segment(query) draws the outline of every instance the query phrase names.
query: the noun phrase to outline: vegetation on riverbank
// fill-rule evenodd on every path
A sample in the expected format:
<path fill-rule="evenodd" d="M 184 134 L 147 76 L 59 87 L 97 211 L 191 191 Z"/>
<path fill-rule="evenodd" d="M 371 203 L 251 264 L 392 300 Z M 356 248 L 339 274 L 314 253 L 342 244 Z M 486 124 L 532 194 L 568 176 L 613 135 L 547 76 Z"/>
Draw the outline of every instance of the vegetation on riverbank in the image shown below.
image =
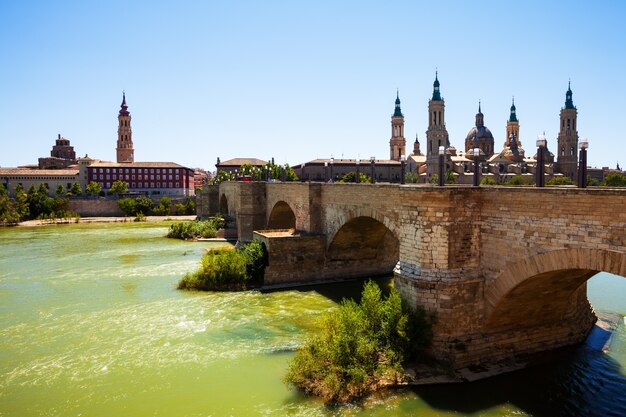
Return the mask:
<path fill-rule="evenodd" d="M 179 222 L 171 224 L 166 237 L 185 240 L 201 238 L 215 238 L 218 230 L 225 228 L 225 220 L 219 214 L 205 221 L 196 220 L 192 221 Z"/>
<path fill-rule="evenodd" d="M 64 190 L 58 190 L 60 193 L 50 198 L 48 188 L 42 183 L 37 189 L 32 185 L 26 193 L 19 183 L 15 188 L 15 198 L 10 198 L 8 191 L 4 185 L 0 184 L 0 225 L 15 225 L 24 220 L 34 219 L 55 221 L 62 218 L 64 222 L 76 221 L 80 216 L 70 211 L 68 198 L 64 197 Z"/>
<path fill-rule="evenodd" d="M 370 281 L 365 284 L 360 305 L 352 300 L 343 300 L 339 310 L 324 315 L 321 319 L 321 333 L 311 338 L 298 350 L 289 367 L 285 382 L 332 403 L 344 403 L 366 395 L 383 387 L 396 385 L 404 380 L 403 362 L 418 359 L 420 354 L 429 343 L 431 338 L 430 322 L 426 318 L 423 311 L 410 311 L 402 302 L 399 294 L 394 288 L 387 298 L 383 298 L 381 291 L 376 283 Z"/>
<path fill-rule="evenodd" d="M 234 291 L 243 290 L 262 285 L 267 257 L 265 246 L 260 242 L 254 241 L 237 249 L 224 249 L 212 250 L 202 257 L 199 269 L 194 272 L 185 274 L 178 284 L 178 289 L 213 291 Z"/>

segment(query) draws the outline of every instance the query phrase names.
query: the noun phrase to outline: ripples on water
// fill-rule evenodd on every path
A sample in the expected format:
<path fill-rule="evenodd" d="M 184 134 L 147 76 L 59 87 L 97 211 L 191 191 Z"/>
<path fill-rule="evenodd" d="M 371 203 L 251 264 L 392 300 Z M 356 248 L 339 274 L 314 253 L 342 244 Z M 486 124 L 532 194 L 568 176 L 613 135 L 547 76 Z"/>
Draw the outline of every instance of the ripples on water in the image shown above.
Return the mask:
<path fill-rule="evenodd" d="M 331 408 L 285 387 L 281 381 L 294 350 L 314 328 L 318 315 L 336 308 L 337 294 L 358 294 L 358 286 L 323 286 L 291 291 L 199 294 L 174 290 L 177 280 L 186 272 L 194 269 L 207 244 L 163 240 L 164 226 L 125 224 L 117 225 L 80 225 L 0 230 L 0 395 L 0 416 L 110 415 L 217 416 L 229 415 L 250 416 L 417 416 L 624 416 L 626 345 L 625 325 L 621 325 L 613 337 L 608 355 L 592 344 L 563 351 L 543 366 L 470 384 L 429 387 L 386 392 L 355 405 Z"/>

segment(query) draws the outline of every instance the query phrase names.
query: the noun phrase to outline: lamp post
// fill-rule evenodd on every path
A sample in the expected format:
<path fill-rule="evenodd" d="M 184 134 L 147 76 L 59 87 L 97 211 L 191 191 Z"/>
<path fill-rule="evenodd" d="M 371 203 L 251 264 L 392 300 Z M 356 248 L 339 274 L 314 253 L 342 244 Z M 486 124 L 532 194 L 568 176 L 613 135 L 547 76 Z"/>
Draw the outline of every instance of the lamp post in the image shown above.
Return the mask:
<path fill-rule="evenodd" d="M 479 159 L 480 153 L 480 149 L 478 148 L 473 148 L 474 161 L 474 165 L 473 186 L 476 186 L 475 187 L 479 186 L 480 174 L 480 169 L 479 171 L 480 163 Z"/>
<path fill-rule="evenodd" d="M 324 162 L 324 182 L 328 182 L 329 180 L 328 166 L 328 162 Z"/>
<path fill-rule="evenodd" d="M 360 183 L 360 169 L 359 171 L 360 165 L 360 160 L 358 157 L 356 160 L 356 176 L 355 181 L 356 183 Z"/>
<path fill-rule="evenodd" d="M 286 168 L 285 166 L 281 166 L 281 180 L 282 182 L 286 182 Z"/>
<path fill-rule="evenodd" d="M 301 182 L 305 182 L 305 170 L 306 164 L 304 163 L 302 163 L 301 170 Z"/>
<path fill-rule="evenodd" d="M 536 143 L 537 147 L 537 155 L 536 178 L 536 187 L 545 187 L 545 164 L 544 157 L 545 153 L 546 141 L 545 134 L 543 134 L 538 136 Z"/>
<path fill-rule="evenodd" d="M 371 156 L 370 158 L 371 174 L 371 184 L 373 184 L 376 182 L 375 179 L 375 156 Z"/>
<path fill-rule="evenodd" d="M 269 165 L 265 165 L 265 181 L 268 182 L 269 182 L 270 176 L 270 169 Z"/>
<path fill-rule="evenodd" d="M 440 145 L 438 150 L 439 156 L 439 166 L 438 185 L 440 186 L 444 186 L 445 181 L 444 180 L 444 165 L 445 147 Z"/>
<path fill-rule="evenodd" d="M 578 179 L 578 188 L 586 188 L 587 168 L 587 158 L 588 138 L 582 138 L 579 142 L 580 154 L 579 158 Z"/>
<path fill-rule="evenodd" d="M 330 161 L 330 182 L 334 182 L 333 170 L 334 162 L 334 157 L 331 156 Z"/>
<path fill-rule="evenodd" d="M 401 165 L 401 173 L 400 182 L 401 184 L 405 184 L 405 170 L 406 160 L 405 155 L 401 155 L 400 159 Z"/>

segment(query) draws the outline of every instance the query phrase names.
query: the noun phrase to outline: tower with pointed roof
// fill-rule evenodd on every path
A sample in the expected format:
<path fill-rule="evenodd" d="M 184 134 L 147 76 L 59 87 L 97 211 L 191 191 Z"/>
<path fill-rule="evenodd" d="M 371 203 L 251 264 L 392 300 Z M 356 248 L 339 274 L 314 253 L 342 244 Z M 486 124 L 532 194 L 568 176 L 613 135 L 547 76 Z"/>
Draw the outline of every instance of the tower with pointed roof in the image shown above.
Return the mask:
<path fill-rule="evenodd" d="M 577 112 L 577 108 L 573 105 L 571 85 L 569 82 L 566 94 L 565 106 L 560 110 L 560 128 L 557 140 L 557 156 L 556 171 L 574 180 L 577 178 L 578 152 Z"/>
<path fill-rule="evenodd" d="M 116 161 L 119 163 L 134 163 L 134 151 L 132 139 L 131 118 L 125 98 L 125 93 L 123 93 L 123 99 L 118 117 L 118 136 L 116 152 Z"/>
<path fill-rule="evenodd" d="M 510 140 L 511 136 L 514 136 L 516 141 L 516 146 L 522 146 L 519 137 L 519 122 L 516 113 L 516 107 L 514 101 L 514 97 L 512 100 L 512 104 L 510 108 L 510 116 L 507 122 L 506 127 L 506 135 L 504 143 L 504 148 L 510 145 Z"/>
<path fill-rule="evenodd" d="M 413 155 L 420 156 L 422 155 L 420 147 L 420 144 L 417 133 L 416 133 L 413 151 Z"/>
<path fill-rule="evenodd" d="M 404 117 L 401 111 L 399 95 L 398 91 L 395 103 L 395 109 L 391 119 L 392 135 L 389 143 L 390 145 L 390 160 L 400 160 L 402 155 L 406 155 L 406 141 L 404 135 Z"/>
<path fill-rule="evenodd" d="M 440 93 L 440 85 L 437 72 L 433 87 L 433 94 L 428 104 L 429 121 L 426 133 L 427 141 L 427 170 L 429 178 L 438 171 L 438 158 L 439 146 L 443 146 L 447 149 L 450 145 L 449 140 L 449 136 L 445 126 L 445 102 Z"/>

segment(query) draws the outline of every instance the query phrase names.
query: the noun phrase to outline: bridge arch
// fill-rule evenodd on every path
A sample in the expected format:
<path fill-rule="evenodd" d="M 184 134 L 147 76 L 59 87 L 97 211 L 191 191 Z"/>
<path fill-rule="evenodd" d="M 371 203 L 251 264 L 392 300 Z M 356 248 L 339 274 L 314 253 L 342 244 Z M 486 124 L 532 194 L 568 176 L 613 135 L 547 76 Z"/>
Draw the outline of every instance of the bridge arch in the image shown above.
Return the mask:
<path fill-rule="evenodd" d="M 228 200 L 225 194 L 221 194 L 220 201 L 219 210 L 222 215 L 225 216 L 229 215 L 229 209 Z"/>
<path fill-rule="evenodd" d="M 373 209 L 365 207 L 360 207 L 353 210 L 345 211 L 338 213 L 334 213 L 333 218 L 327 220 L 327 227 L 326 227 L 328 239 L 327 244 L 329 249 L 339 231 L 347 224 L 354 220 L 362 217 L 369 218 L 376 221 L 381 224 L 392 233 L 395 239 L 398 240 L 399 232 L 397 225 L 388 218 L 382 213 Z"/>
<path fill-rule="evenodd" d="M 587 305 L 585 284 L 587 280 L 599 272 L 606 272 L 626 277 L 626 253 L 615 251 L 578 248 L 551 251 L 523 259 L 511 265 L 498 276 L 485 290 L 485 330 L 495 331 L 522 326 L 538 326 L 544 323 L 557 322 L 573 315 L 579 309 Z"/>
<path fill-rule="evenodd" d="M 399 259 L 399 241 L 395 234 L 382 222 L 372 217 L 366 216 L 356 216 L 343 224 L 332 237 L 326 252 L 326 270 L 337 276 L 350 277 L 391 274 Z"/>
<path fill-rule="evenodd" d="M 289 204 L 282 200 L 275 203 L 273 207 L 269 216 L 267 224 L 268 229 L 296 229 L 296 217 L 294 212 L 291 208 Z"/>

